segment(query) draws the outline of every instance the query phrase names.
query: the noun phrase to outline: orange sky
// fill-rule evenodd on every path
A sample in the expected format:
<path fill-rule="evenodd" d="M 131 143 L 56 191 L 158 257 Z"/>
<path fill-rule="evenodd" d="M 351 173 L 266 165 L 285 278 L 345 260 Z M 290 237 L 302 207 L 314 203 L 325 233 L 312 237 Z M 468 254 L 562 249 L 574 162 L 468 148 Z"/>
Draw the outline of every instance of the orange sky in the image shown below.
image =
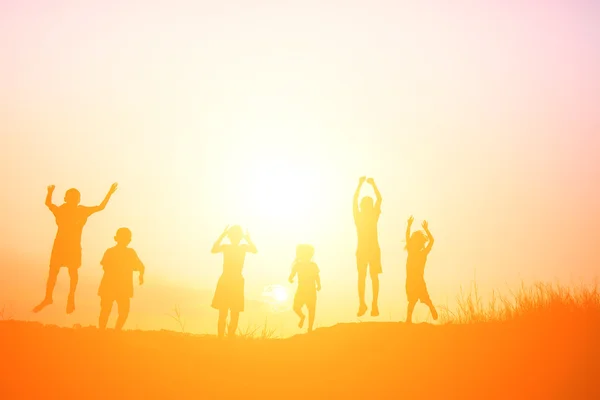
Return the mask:
<path fill-rule="evenodd" d="M 461 285 L 468 285 L 475 273 L 482 287 L 494 288 L 537 279 L 577 283 L 595 278 L 600 259 L 597 252 L 599 215 L 600 79 L 599 7 L 584 2 L 540 6 L 517 4 L 446 6 L 408 2 L 346 2 L 324 6 L 313 0 L 289 6 L 274 2 L 170 2 L 101 2 L 84 6 L 77 2 L 3 2 L 0 6 L 0 159 L 4 195 L 0 202 L 0 249 L 3 259 L 0 286 L 0 303 L 9 305 L 17 317 L 60 324 L 95 323 L 101 257 L 119 226 L 133 230 L 133 245 L 147 266 L 146 286 L 137 290 L 128 327 L 174 328 L 166 315 L 177 302 L 186 308 L 192 330 L 214 332 L 210 296 L 220 272 L 221 258 L 209 254 L 210 247 L 226 224 L 239 223 L 251 230 L 260 254 L 246 258 L 246 298 L 258 300 L 265 285 L 282 284 L 294 293 L 286 280 L 297 242 L 313 242 L 323 281 L 317 324 L 356 319 L 355 233 L 351 213 L 351 198 L 359 175 L 375 176 L 384 198 L 380 227 L 383 264 L 381 311 L 386 320 L 405 318 L 403 237 L 407 216 L 429 220 L 436 242 L 425 273 L 434 303 L 450 303 Z M 91 218 L 84 231 L 79 316 L 64 317 L 62 301 L 40 316 L 28 312 L 41 299 L 55 227 L 52 216 L 43 204 L 47 184 L 56 184 L 56 203 L 70 186 L 81 189 L 83 205 L 98 204 L 114 180 L 121 186 L 104 212 Z M 55 299 L 66 296 L 67 274 L 60 275 Z M 240 323 L 262 323 L 265 315 L 256 313 Z"/>

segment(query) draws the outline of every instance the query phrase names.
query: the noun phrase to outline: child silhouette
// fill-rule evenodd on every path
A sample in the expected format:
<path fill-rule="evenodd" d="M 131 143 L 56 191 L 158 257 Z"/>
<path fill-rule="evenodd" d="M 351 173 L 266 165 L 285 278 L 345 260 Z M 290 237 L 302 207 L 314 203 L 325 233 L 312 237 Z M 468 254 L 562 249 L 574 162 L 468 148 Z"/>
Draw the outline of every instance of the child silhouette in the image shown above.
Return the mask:
<path fill-rule="evenodd" d="M 302 310 L 303 305 L 307 305 L 309 317 L 308 330 L 310 333 L 313 329 L 316 309 L 317 291 L 321 291 L 321 285 L 318 265 L 311 261 L 314 254 L 314 249 L 312 245 L 304 245 L 298 245 L 296 251 L 296 258 L 293 264 L 291 273 L 289 277 L 289 282 L 293 284 L 295 275 L 298 275 L 298 287 L 295 295 L 293 308 L 295 313 L 300 317 L 299 328 L 302 328 L 305 320 L 305 316 Z"/>
<path fill-rule="evenodd" d="M 55 217 L 58 228 L 51 255 L 49 274 L 46 287 L 45 299 L 32 310 L 37 313 L 47 306 L 53 304 L 53 292 L 59 271 L 62 266 L 67 267 L 70 275 L 70 287 L 66 312 L 70 315 L 75 309 L 75 293 L 78 280 L 78 270 L 81 265 L 81 242 L 82 232 L 87 220 L 92 214 L 104 210 L 113 193 L 117 190 L 117 184 L 114 182 L 101 204 L 93 207 L 79 206 L 80 194 L 77 189 L 69 189 L 66 193 L 64 199 L 65 203 L 60 206 L 53 205 L 52 198 L 55 186 L 49 185 L 45 203 Z"/>
<path fill-rule="evenodd" d="M 240 312 L 244 311 L 244 279 L 242 274 L 246 253 L 257 254 L 257 249 L 250 237 L 248 232 L 244 235 L 240 226 L 237 225 L 230 228 L 228 225 L 214 244 L 211 252 L 214 254 L 219 253 L 223 253 L 223 272 L 218 281 L 216 289 L 211 306 L 219 311 L 218 328 L 218 334 L 219 338 L 224 337 L 227 317 L 230 312 L 230 321 L 228 329 L 228 336 L 233 337 L 237 329 Z M 225 237 L 229 238 L 231 244 L 223 244 L 221 243 Z M 241 244 L 242 239 L 246 240 L 247 244 Z"/>
<path fill-rule="evenodd" d="M 407 323 L 412 323 L 412 314 L 417 301 L 420 301 L 428 306 L 431 312 L 433 319 L 437 320 L 438 316 L 437 312 L 430 299 L 424 278 L 424 270 L 428 254 L 430 253 L 434 240 L 428 228 L 428 222 L 424 221 L 422 224 L 424 231 L 416 231 L 411 235 L 411 228 L 414 218 L 411 216 L 408 221 L 406 233 L 406 249 L 408 253 L 406 268 L 407 279 L 406 282 L 406 290 L 408 302 L 407 317 Z M 427 247 L 424 246 L 428 242 Z"/>
<path fill-rule="evenodd" d="M 371 316 L 379 316 L 378 302 L 379 288 L 379 274 L 382 273 L 381 254 L 378 239 L 377 225 L 381 211 L 381 206 L 382 198 L 377 186 L 372 178 L 361 177 L 353 199 L 353 213 L 355 224 L 357 229 L 358 243 L 356 255 L 357 259 L 358 279 L 359 308 L 357 316 L 363 316 L 367 310 L 367 306 L 365 300 L 365 288 L 367 269 L 369 269 L 372 285 L 373 294 Z M 359 197 L 362 186 L 365 182 L 369 183 L 373 188 L 377 199 L 375 205 L 372 198 L 367 196 L 362 199 L 359 206 Z"/>
<path fill-rule="evenodd" d="M 133 296 L 133 271 L 139 271 L 139 284 L 142 285 L 144 281 L 145 268 L 134 249 L 128 247 L 132 237 L 131 231 L 126 228 L 120 228 L 117 232 L 114 238 L 117 244 L 106 251 L 101 262 L 104 270 L 104 274 L 97 294 L 101 297 L 101 308 L 99 320 L 99 329 L 105 330 L 113 304 L 116 300 L 118 307 L 118 318 L 116 324 L 115 330 L 121 330 L 127 319 L 130 308 L 130 300 Z"/>

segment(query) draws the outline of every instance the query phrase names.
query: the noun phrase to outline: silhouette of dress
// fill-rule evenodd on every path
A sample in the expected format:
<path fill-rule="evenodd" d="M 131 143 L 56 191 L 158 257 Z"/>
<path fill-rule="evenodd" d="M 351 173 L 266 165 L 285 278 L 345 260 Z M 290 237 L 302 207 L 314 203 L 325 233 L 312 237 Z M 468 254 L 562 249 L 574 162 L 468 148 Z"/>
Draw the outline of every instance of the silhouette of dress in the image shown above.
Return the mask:
<path fill-rule="evenodd" d="M 409 251 L 407 259 L 407 269 L 406 292 L 409 303 L 415 303 L 420 300 L 423 303 L 430 303 L 430 298 L 424 278 L 424 270 L 428 254 L 429 254 L 430 248 L 426 248 L 421 250 Z"/>
<path fill-rule="evenodd" d="M 245 301 L 244 294 L 244 279 L 242 275 L 242 271 L 247 250 L 246 246 L 242 245 L 230 245 L 223 245 L 223 272 L 218 281 L 216 289 L 211 306 L 216 309 L 221 310 L 230 310 L 236 312 L 244 311 L 244 305 Z"/>

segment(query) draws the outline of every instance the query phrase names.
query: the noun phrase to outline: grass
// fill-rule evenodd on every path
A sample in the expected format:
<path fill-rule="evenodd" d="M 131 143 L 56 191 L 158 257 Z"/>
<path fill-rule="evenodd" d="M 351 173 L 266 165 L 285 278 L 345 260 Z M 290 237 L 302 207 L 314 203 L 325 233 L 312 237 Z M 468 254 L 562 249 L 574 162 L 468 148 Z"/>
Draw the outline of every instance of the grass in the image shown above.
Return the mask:
<path fill-rule="evenodd" d="M 277 329 L 268 327 L 268 319 L 265 319 L 265 323 L 262 327 L 257 325 L 249 325 L 243 330 L 238 328 L 236 337 L 243 339 L 272 339 L 277 338 L 275 333 Z M 167 315 L 175 321 L 179 327 L 180 333 L 185 333 L 186 322 L 182 315 L 179 305 L 176 305 L 173 309 L 172 313 Z M 2 316 L 3 309 L 0 309 L 0 320 Z"/>
<path fill-rule="evenodd" d="M 457 307 L 455 311 L 451 311 L 447 307 L 441 308 L 440 319 L 441 323 L 464 324 L 491 322 L 502 322 L 518 320 L 551 320 L 556 321 L 564 318 L 600 316 L 600 292 L 597 284 L 568 287 L 558 284 L 551 284 L 539 282 L 527 287 L 523 283 L 517 291 L 511 291 L 506 295 L 494 290 L 488 301 L 484 302 L 479 292 L 478 286 L 475 282 L 466 292 L 461 288 L 457 298 Z"/>
<path fill-rule="evenodd" d="M 179 305 L 176 305 L 173 310 L 172 314 L 168 314 L 168 316 L 172 318 L 177 324 L 179 328 L 182 333 L 185 333 L 186 322 L 184 318 L 182 316 L 181 311 Z"/>
<path fill-rule="evenodd" d="M 492 291 L 488 301 L 484 301 L 476 281 L 466 291 L 462 286 L 456 298 L 457 305 L 454 310 L 447 307 L 438 307 L 440 316 L 439 320 L 441 324 L 467 324 L 514 321 L 544 321 L 559 322 L 564 319 L 569 320 L 575 318 L 600 318 L 600 288 L 597 282 L 593 284 L 567 287 L 563 285 L 538 282 L 526 287 L 523 282 L 518 290 L 510 290 L 506 295 L 497 290 Z M 268 327 L 268 319 L 261 325 L 249 325 L 244 329 L 238 328 L 237 337 L 243 339 L 272 339 L 277 338 L 276 329 Z M 185 334 L 186 322 L 182 315 L 180 308 L 177 304 L 169 316 L 176 322 L 181 332 Z M 0 310 L 0 319 L 6 319 L 5 309 L 3 306 Z M 431 322 L 430 315 L 426 322 Z"/>
<path fill-rule="evenodd" d="M 245 330 L 238 328 L 237 337 L 243 339 L 258 339 L 262 340 L 267 339 L 273 339 L 277 338 L 276 334 L 276 328 L 268 328 L 268 321 L 266 318 L 263 327 L 255 325 L 254 326 L 248 325 Z"/>

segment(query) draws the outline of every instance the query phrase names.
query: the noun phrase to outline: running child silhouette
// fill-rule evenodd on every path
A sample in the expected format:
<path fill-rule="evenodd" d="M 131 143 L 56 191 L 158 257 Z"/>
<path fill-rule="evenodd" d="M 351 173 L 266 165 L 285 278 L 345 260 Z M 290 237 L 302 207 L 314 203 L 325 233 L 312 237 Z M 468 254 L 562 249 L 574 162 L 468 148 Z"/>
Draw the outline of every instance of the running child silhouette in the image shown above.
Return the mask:
<path fill-rule="evenodd" d="M 228 225 L 214 244 L 211 252 L 214 254 L 219 253 L 223 253 L 223 272 L 218 281 L 216 289 L 211 306 L 219 311 L 218 328 L 218 334 L 219 338 L 224 338 L 228 315 L 230 312 L 230 321 L 228 329 L 228 334 L 231 338 L 236 334 L 240 311 L 244 311 L 244 279 L 242 274 L 246 253 L 257 254 L 257 249 L 249 236 L 248 232 L 244 235 L 241 227 L 237 225 L 230 228 Z M 229 238 L 230 244 L 221 244 L 225 237 Z M 242 239 L 245 239 L 246 244 L 241 244 Z"/>
<path fill-rule="evenodd" d="M 82 252 L 81 245 L 82 232 L 87 220 L 92 214 L 104 210 L 113 193 L 118 189 L 115 182 L 100 205 L 92 207 L 80 206 L 80 192 L 76 189 L 70 189 L 65 193 L 64 204 L 57 206 L 52 202 L 52 196 L 55 189 L 54 184 L 48 187 L 45 204 L 54 215 L 58 228 L 53 247 L 50 260 L 50 268 L 46 288 L 46 294 L 44 300 L 32 310 L 37 313 L 47 306 L 53 304 L 53 292 L 59 272 L 61 267 L 67 267 L 70 275 L 70 287 L 66 311 L 70 315 L 75 309 L 75 293 L 78 281 L 78 270 L 81 265 Z"/>
<path fill-rule="evenodd" d="M 377 225 L 381 211 L 382 198 L 373 178 L 361 177 L 353 199 L 353 213 L 355 224 L 357 229 L 358 243 L 356 255 L 357 259 L 358 279 L 359 309 L 357 315 L 362 316 L 367 312 L 367 306 L 365 300 L 365 289 L 367 270 L 369 268 L 372 285 L 373 294 L 371 316 L 379 316 L 378 302 L 379 288 L 379 275 L 382 271 L 380 246 L 379 248 Z M 359 199 L 361 188 L 365 182 L 369 183 L 373 187 L 376 197 L 375 205 L 372 198 L 367 196 L 362 198 L 359 209 Z"/>
<path fill-rule="evenodd" d="M 313 330 L 315 316 L 317 296 L 317 291 L 321 291 L 321 285 L 318 265 L 311 261 L 314 254 L 314 246 L 303 244 L 305 245 L 298 245 L 296 251 L 296 258 L 293 264 L 291 273 L 289 277 L 289 282 L 293 284 L 295 275 L 298 275 L 298 287 L 294 299 L 293 311 L 300 317 L 299 328 L 303 328 L 305 317 L 302 308 L 305 304 L 307 306 L 309 319 L 308 326 L 309 333 Z"/>
<path fill-rule="evenodd" d="M 427 259 L 433 245 L 434 239 L 428 228 L 428 222 L 424 221 L 422 224 L 424 231 L 419 230 L 411 234 L 411 228 L 414 218 L 411 216 L 408 221 L 406 233 L 406 249 L 408 253 L 406 268 L 407 279 L 406 282 L 406 290 L 408 302 L 407 317 L 407 323 L 412 323 L 412 314 L 417 301 L 420 301 L 428 306 L 434 320 L 437 320 L 438 316 L 437 312 L 430 299 L 424 278 L 424 270 Z"/>
<path fill-rule="evenodd" d="M 98 294 L 101 299 L 101 307 L 99 321 L 99 327 L 101 331 L 105 329 L 112 309 L 113 303 L 116 302 L 118 306 L 118 317 L 115 328 L 117 331 L 121 330 L 125 323 L 129 314 L 130 308 L 130 300 L 133 296 L 134 291 L 133 286 L 133 271 L 139 271 L 139 284 L 142 285 L 144 281 L 145 268 L 134 249 L 128 247 L 132 237 L 131 231 L 127 228 L 119 228 L 114 238 L 116 245 L 106 251 L 102 259 L 101 264 L 103 266 L 104 274 L 99 287 Z"/>

